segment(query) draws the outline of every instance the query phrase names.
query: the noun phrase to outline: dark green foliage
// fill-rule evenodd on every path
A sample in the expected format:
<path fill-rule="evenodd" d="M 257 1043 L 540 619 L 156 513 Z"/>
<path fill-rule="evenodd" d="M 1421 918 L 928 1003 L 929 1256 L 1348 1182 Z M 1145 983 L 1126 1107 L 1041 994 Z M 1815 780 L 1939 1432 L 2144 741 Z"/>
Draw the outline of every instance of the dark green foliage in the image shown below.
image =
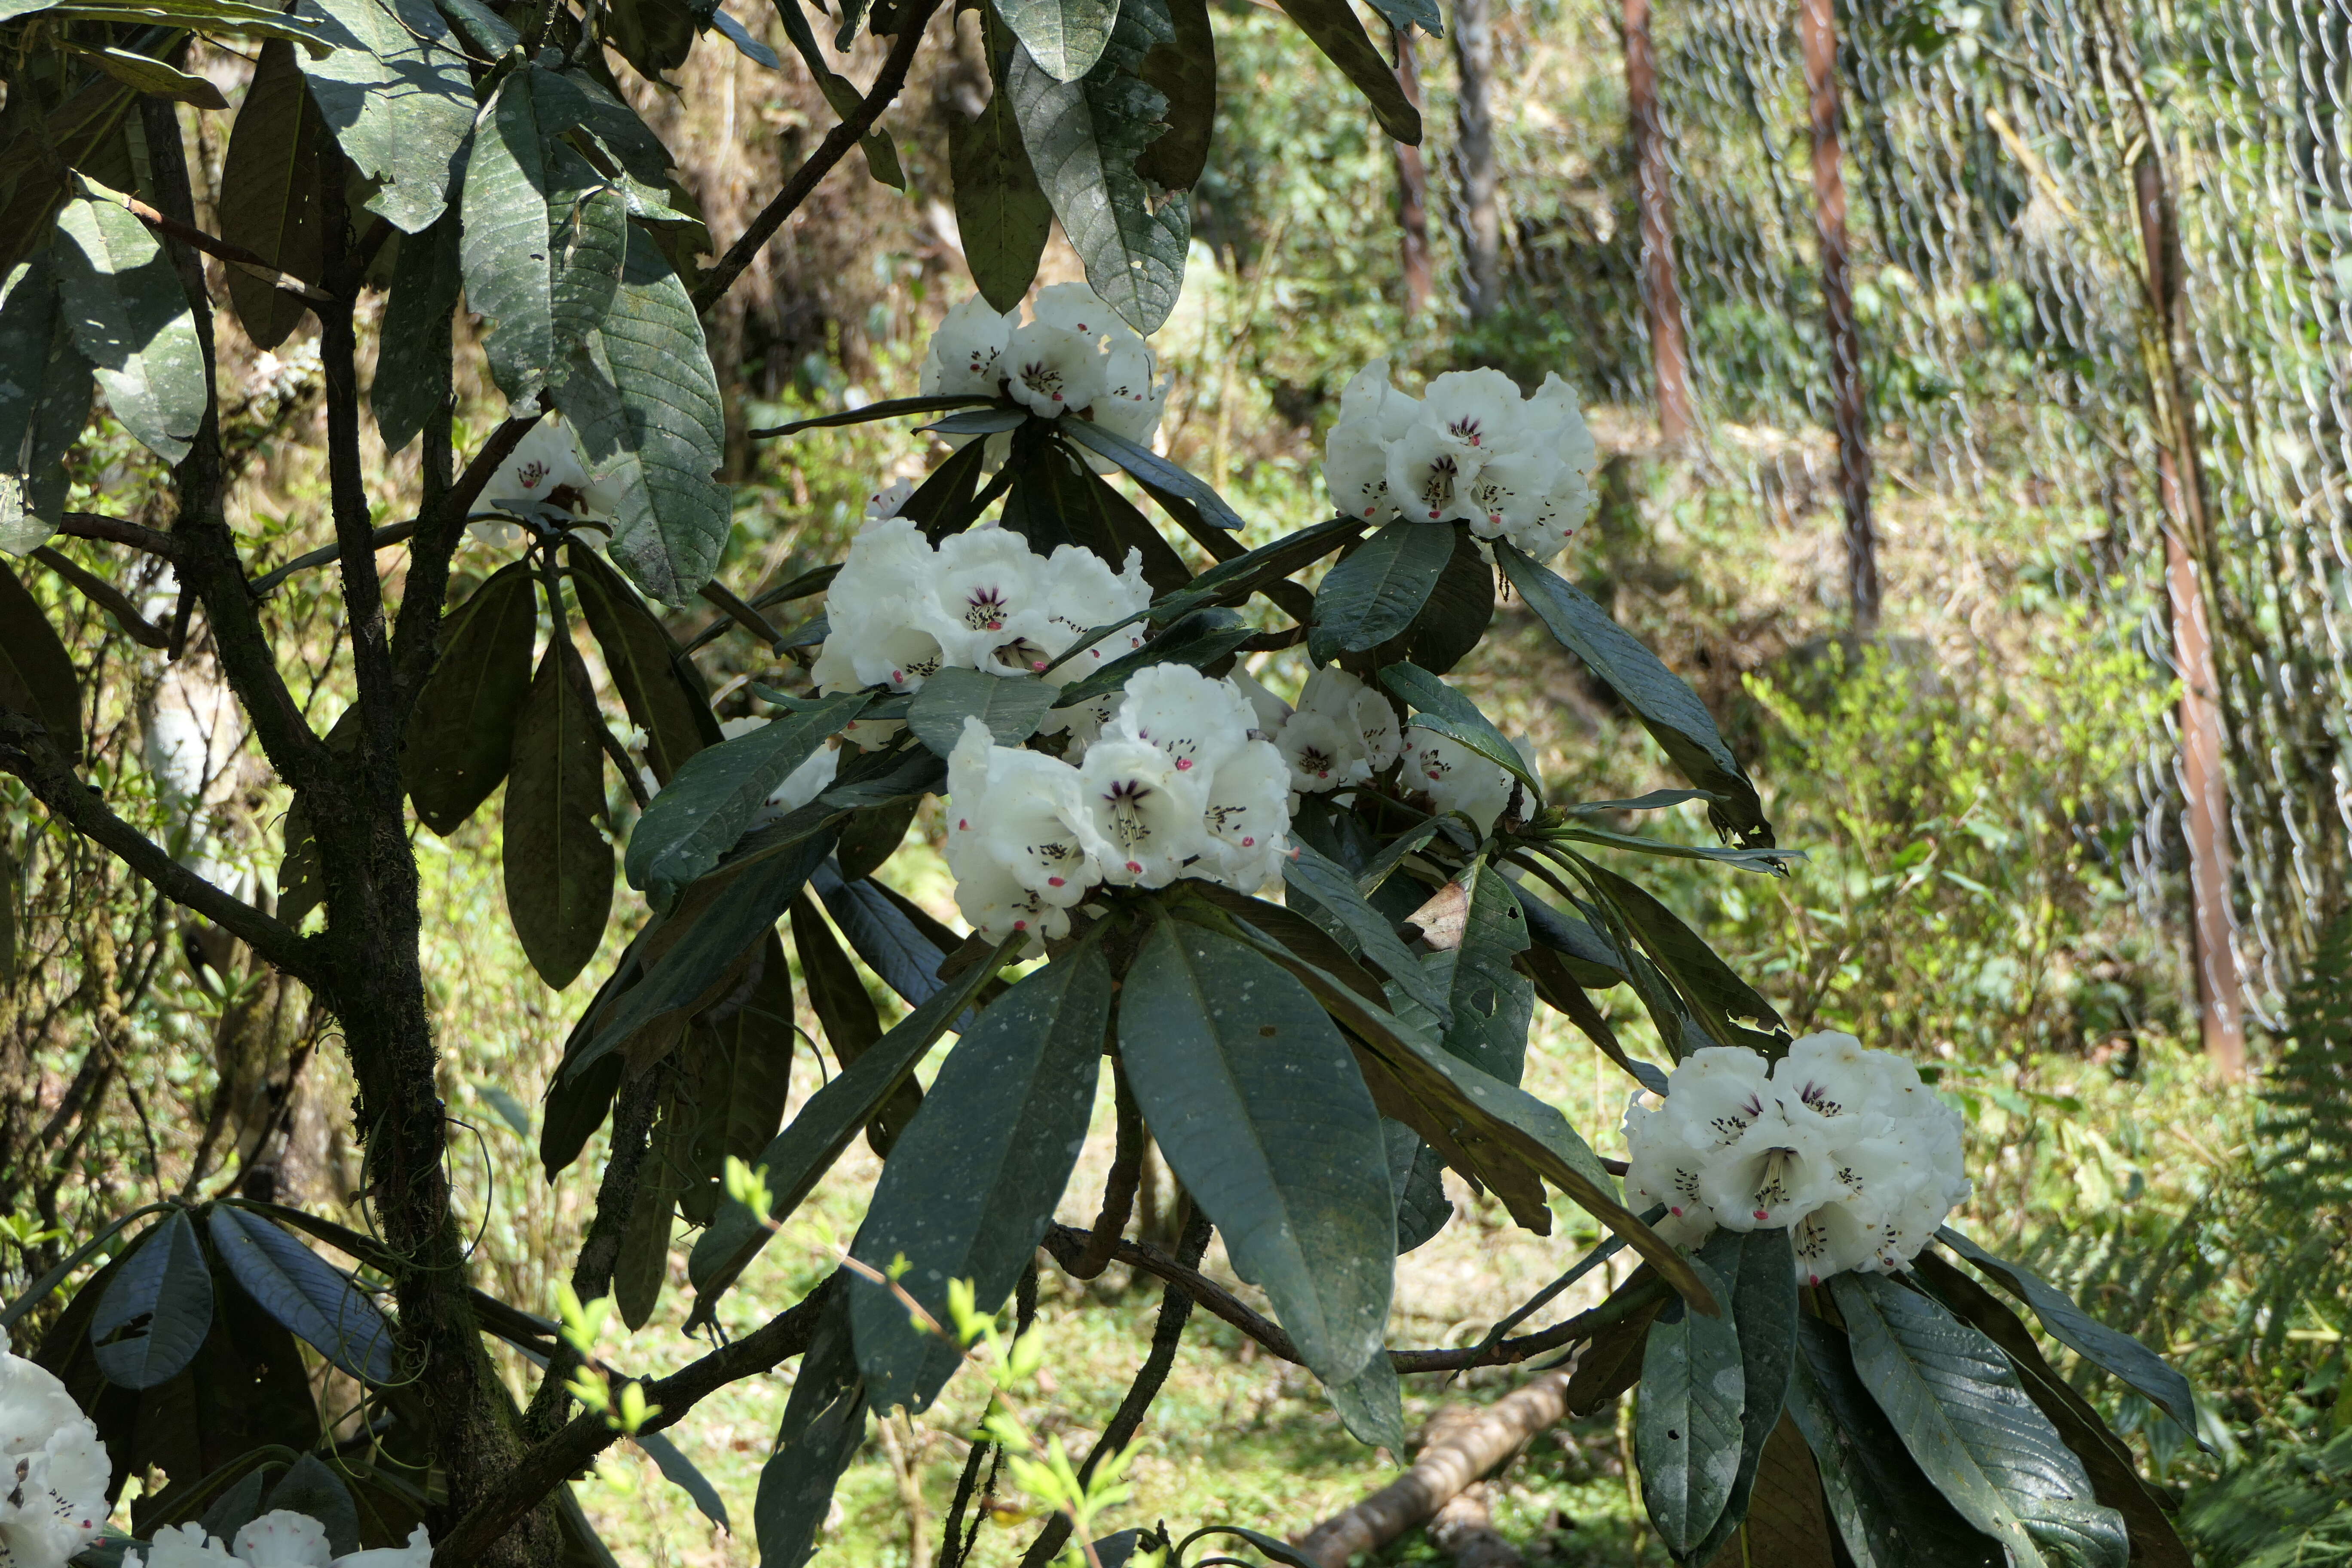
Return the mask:
<path fill-rule="evenodd" d="M 596 821 L 606 813 L 600 718 L 578 653 L 560 626 L 515 720 L 505 802 L 502 864 L 509 914 L 523 950 L 544 982 L 559 990 L 577 975 L 600 945 L 613 895 L 614 853 Z"/>
<path fill-rule="evenodd" d="M 1430 597 L 1454 552 L 1454 529 L 1400 521 L 1391 522 L 1358 545 L 1329 570 L 1317 594 L 1314 624 L 1309 640 L 1309 655 L 1319 662 L 1375 647 L 1403 632 Z"/>
<path fill-rule="evenodd" d="M 266 41 L 229 141 L 222 174 L 221 237 L 251 251 L 279 269 L 309 282 L 317 282 L 322 267 L 323 234 L 319 208 L 317 160 L 326 128 L 313 101 L 293 44 L 282 39 Z M 226 275 L 230 300 L 240 323 L 257 348 L 273 349 L 300 324 L 308 310 L 299 297 L 233 268 Z M 437 318 L 445 323 L 455 296 L 442 302 Z"/>
<path fill-rule="evenodd" d="M 150 1389 L 177 1374 L 196 1354 L 212 1326 L 213 1300 L 208 1265 L 185 1212 L 173 1211 L 133 1245 L 99 1302 L 89 1328 L 93 1355 L 109 1383 L 137 1390 Z"/>
<path fill-rule="evenodd" d="M 1664 1542 L 1678 1559 L 1692 1555 L 1727 1509 L 1741 1463 L 1745 1386 L 1741 1342 L 1732 1310 L 1714 1318 L 1691 1312 L 1685 1302 L 1670 1300 L 1651 1325 L 1643 1356 L 1642 1388 L 1634 1435 L 1644 1502 Z M 1719 1301 L 1731 1302 L 1731 1289 L 1703 1260 L 1693 1264 Z"/>
<path fill-rule="evenodd" d="M 70 658 L 42 610 L 13 571 L 0 564 L 0 709 L 37 721 L 50 742 L 68 761 L 78 760 L 81 752 L 80 694 L 79 681 Z"/>
<path fill-rule="evenodd" d="M 477 588 L 446 626 L 440 654 L 411 714 L 403 756 L 403 771 L 418 819 L 444 837 L 463 824 L 505 779 L 513 756 L 517 723 L 531 688 L 531 652 L 538 623 L 536 586 L 527 563 L 516 563 L 500 569 Z"/>
<path fill-rule="evenodd" d="M 828 1301 L 815 1338 L 802 1359 L 778 1431 L 775 1452 L 761 1470 L 754 1512 L 761 1562 L 769 1568 L 798 1568 L 811 1560 L 837 1482 L 866 1436 L 866 1394 L 855 1351 L 846 1293 L 836 1290 Z"/>

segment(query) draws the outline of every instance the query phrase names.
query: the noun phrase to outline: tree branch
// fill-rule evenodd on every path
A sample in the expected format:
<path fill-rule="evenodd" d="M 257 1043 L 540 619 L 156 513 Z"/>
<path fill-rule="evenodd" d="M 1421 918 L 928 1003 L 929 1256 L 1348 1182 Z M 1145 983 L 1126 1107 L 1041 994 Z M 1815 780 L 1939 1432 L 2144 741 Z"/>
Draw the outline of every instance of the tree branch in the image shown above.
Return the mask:
<path fill-rule="evenodd" d="M 157 649 L 165 648 L 171 641 L 169 633 L 147 621 L 125 594 L 46 544 L 31 551 L 31 557 L 49 568 L 92 602 L 112 615 L 124 633 L 142 646 Z"/>
<path fill-rule="evenodd" d="M 413 539 L 401 609 L 393 639 L 404 724 L 406 711 L 431 669 L 446 595 L 450 564 L 464 526 L 483 489 L 541 416 L 510 416 L 490 435 L 464 469 L 419 521 Z M 434 451 L 431 433 L 425 437 L 428 458 Z"/>
<path fill-rule="evenodd" d="M 1461 1371 L 1486 1365 L 1515 1364 L 1590 1338 L 1648 1301 L 1656 1291 L 1646 1289 L 1622 1294 L 1577 1317 L 1527 1336 L 1501 1341 L 1494 1346 L 1436 1350 L 1391 1350 L 1387 1354 L 1399 1373 Z M 1181 1285 L 1200 1304 L 1279 1358 L 1299 1365 L 1305 1363 L 1286 1331 L 1212 1279 L 1148 1244 L 1120 1241 L 1113 1250 L 1112 1258 L 1173 1284 Z M 1066 1271 L 1084 1253 L 1090 1232 L 1058 1224 L 1047 1231 L 1041 1246 Z M 1658 1290 L 1668 1289 L 1663 1280 L 1652 1280 Z"/>
<path fill-rule="evenodd" d="M 333 303 L 335 297 L 277 268 L 257 253 L 158 211 L 136 196 L 125 193 L 121 198 L 128 209 L 158 234 L 178 240 L 211 255 L 274 287 L 314 303 Z"/>
<path fill-rule="evenodd" d="M 1076 1278 L 1091 1279 L 1100 1275 L 1132 1214 L 1146 1148 L 1145 1131 L 1139 1110 L 1119 1058 L 1113 1058 L 1117 1121 L 1114 1161 L 1107 1181 L 1103 1201 L 1086 1249 L 1067 1270 Z"/>
<path fill-rule="evenodd" d="M 698 311 L 707 310 L 730 289 L 773 235 L 857 142 L 867 133 L 902 88 L 930 17 L 938 11 L 941 0 L 915 0 L 872 87 L 851 115 L 835 127 L 694 289 L 693 301 Z"/>
<path fill-rule="evenodd" d="M 299 572 L 336 562 L 342 555 L 341 542 L 306 552 L 289 561 L 253 581 L 250 591 L 255 599 L 264 598 L 282 583 Z M 373 529 L 372 538 L 373 548 L 380 550 L 404 542 L 415 533 L 420 520 L 409 519 Z"/>
<path fill-rule="evenodd" d="M 446 1533 L 434 1554 L 438 1568 L 472 1568 L 489 1546 L 557 1488 L 624 1435 L 600 1412 L 583 1412 L 551 1436 L 527 1449 L 519 1463 Z M 677 1423 L 701 1399 L 733 1382 L 768 1371 L 808 1348 L 831 1294 L 842 1288 L 837 1271 L 793 1307 L 759 1329 L 705 1355 L 667 1377 L 642 1384 L 650 1414 L 640 1429 L 656 1432 Z"/>
<path fill-rule="evenodd" d="M 181 552 L 180 543 L 173 535 L 131 521 L 89 512 L 66 512 L 58 531 L 63 535 L 125 545 L 168 560 L 177 559 Z"/>
<path fill-rule="evenodd" d="M 164 848 L 113 812 L 94 790 L 66 766 L 53 746 L 24 735 L 22 721 L 0 720 L 0 773 L 16 774 L 51 812 L 80 835 L 108 850 L 171 900 L 208 919 L 244 942 L 271 965 L 317 988 L 319 970 L 311 942 L 280 921 L 236 898 L 175 861 Z"/>

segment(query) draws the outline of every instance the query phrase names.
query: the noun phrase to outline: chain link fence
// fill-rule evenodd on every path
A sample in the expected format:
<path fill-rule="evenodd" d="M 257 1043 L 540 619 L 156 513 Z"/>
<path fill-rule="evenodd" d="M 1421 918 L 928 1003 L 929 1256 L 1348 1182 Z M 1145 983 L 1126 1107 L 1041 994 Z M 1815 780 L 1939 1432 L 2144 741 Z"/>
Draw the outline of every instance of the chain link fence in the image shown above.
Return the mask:
<path fill-rule="evenodd" d="M 2319 921 L 2344 901 L 2352 853 L 2352 549 L 2347 492 L 2352 447 L 2352 0 L 2191 5 L 2174 0 L 1900 0 L 1838 7 L 1843 165 L 1873 451 L 1880 479 L 1967 504 L 2033 507 L 2067 546 L 2069 587 L 2163 667 L 2176 660 L 2161 473 L 2173 385 L 2191 414 L 2203 530 L 2184 542 L 2200 563 L 2226 741 L 2234 945 L 2251 1010 L 2265 1023 L 2314 951 Z M 1825 438 L 1759 445 L 1757 426 L 1821 437 L 1833 418 L 1800 21 L 1801 0 L 1659 0 L 1653 17 L 1692 392 L 1705 460 L 1770 505 L 1796 466 L 1823 469 L 1836 460 Z M 1612 218 L 1592 189 L 1631 189 L 1632 153 L 1600 169 L 1590 110 L 1580 126 L 1518 104 L 1499 134 L 1507 289 L 1570 327 L 1592 396 L 1638 405 L 1651 398 L 1641 234 L 1622 203 Z M 2151 736 L 2129 790 L 2138 819 L 2128 877 L 2153 914 L 2183 860 L 2181 750 L 2177 714 Z M 2143 202 L 2160 188 L 2178 228 L 2178 330 L 2168 336 L 2143 238 Z M 1616 64 L 1615 0 L 1515 17 L 1523 55 L 1550 27 L 1579 31 Z M 1441 96 L 1431 121 L 1443 140 L 1452 108 Z M 1796 476 L 1808 489 L 1832 489 L 1826 471 Z"/>

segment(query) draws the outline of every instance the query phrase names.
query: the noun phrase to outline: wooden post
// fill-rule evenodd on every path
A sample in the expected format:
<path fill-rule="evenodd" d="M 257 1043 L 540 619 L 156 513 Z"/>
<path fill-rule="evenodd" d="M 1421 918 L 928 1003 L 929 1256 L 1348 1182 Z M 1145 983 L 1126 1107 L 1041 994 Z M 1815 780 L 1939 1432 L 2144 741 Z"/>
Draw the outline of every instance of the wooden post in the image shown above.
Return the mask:
<path fill-rule="evenodd" d="M 1500 302 L 1500 216 L 1491 99 L 1494 47 L 1487 0 L 1455 0 L 1452 39 L 1457 69 L 1457 139 L 1454 155 L 1464 247 L 1465 303 L 1473 321 L 1484 321 L 1493 316 Z"/>
<path fill-rule="evenodd" d="M 1650 0 L 1622 0 L 1622 43 L 1626 70 L 1630 128 L 1638 174 L 1637 198 L 1642 247 L 1644 308 L 1653 353 L 1654 393 L 1662 437 L 1670 447 L 1685 441 L 1693 427 L 1674 227 L 1672 178 L 1658 95 Z"/>
<path fill-rule="evenodd" d="M 1831 348 L 1831 374 L 1839 457 L 1839 486 L 1844 510 L 1849 592 L 1855 632 L 1867 636 L 1879 622 L 1881 599 L 1871 507 L 1872 462 L 1864 424 L 1864 391 L 1857 321 L 1853 313 L 1842 158 L 1834 0 L 1800 0 L 1800 25 L 1810 106 L 1816 222 Z"/>
<path fill-rule="evenodd" d="M 2158 458 L 2160 498 L 2166 512 L 2166 573 L 2177 668 L 2182 685 L 2179 721 L 2192 908 L 2191 945 L 2203 1047 L 2216 1070 L 2233 1080 L 2245 1075 L 2242 987 L 2231 939 L 2232 868 L 2221 688 L 2200 578 L 2207 520 L 2195 427 L 2177 350 L 2183 316 L 2183 274 L 2173 205 L 2162 164 L 2151 145 L 2133 166 L 2153 343 L 2151 379 L 2160 438 Z"/>
<path fill-rule="evenodd" d="M 1427 172 L 1420 146 L 1392 142 L 1398 184 L 1398 209 L 1404 316 L 1408 323 L 1426 311 L 1433 285 L 1427 216 Z M 1396 76 L 1407 100 L 1419 111 L 1422 100 L 1411 27 L 1391 26 Z"/>

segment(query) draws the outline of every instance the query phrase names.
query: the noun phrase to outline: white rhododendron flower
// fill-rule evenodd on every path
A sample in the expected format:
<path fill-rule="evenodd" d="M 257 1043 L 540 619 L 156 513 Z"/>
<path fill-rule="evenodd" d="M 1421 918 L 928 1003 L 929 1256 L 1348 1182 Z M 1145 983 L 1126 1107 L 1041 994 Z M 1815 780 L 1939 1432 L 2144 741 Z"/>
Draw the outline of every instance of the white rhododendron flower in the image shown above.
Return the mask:
<path fill-rule="evenodd" d="M 1213 880 L 1253 893 L 1278 877 L 1289 847 L 1290 771 L 1276 746 L 1255 733 L 1257 714 L 1240 687 L 1181 664 L 1145 668 L 1103 704 L 1090 704 L 1082 762 L 995 743 L 984 722 L 970 718 L 949 760 L 946 858 L 957 882 L 958 909 L 980 935 L 998 941 L 1019 933 L 1052 941 L 1068 934 L 1071 910 L 1101 886 L 1160 888 L 1186 876 Z M 1076 752 L 1079 725 L 1072 723 L 1068 752 Z"/>
<path fill-rule="evenodd" d="M 1024 323 L 1018 310 L 999 314 L 976 296 L 953 308 L 932 336 L 921 371 L 920 392 L 925 395 L 1008 397 L 1043 418 L 1076 414 L 1137 445 L 1149 447 L 1157 431 L 1169 386 L 1149 345 L 1084 283 L 1064 283 L 1040 289 Z M 1011 448 L 1008 434 L 989 437 L 989 457 L 999 462 Z M 1086 460 L 1098 471 L 1108 471 L 1108 461 L 1088 454 Z M 945 437 L 952 447 L 975 438 L 969 435 Z"/>
<path fill-rule="evenodd" d="M 1415 399 L 1390 384 L 1388 361 L 1380 358 L 1365 367 L 1341 393 L 1339 418 L 1326 440 L 1324 475 L 1334 503 L 1343 513 L 1378 521 L 1395 517 L 1423 522 L 1466 521 L 1479 539 L 1507 539 L 1539 562 L 1555 556 L 1596 504 L 1591 479 L 1599 455 L 1572 386 L 1553 373 L 1533 396 L 1524 398 L 1508 377 L 1491 368 L 1443 374 L 1431 381 L 1424 398 Z"/>
<path fill-rule="evenodd" d="M 1799 1039 L 1776 1065 L 1745 1047 L 1709 1047 L 1695 1052 L 1675 1068 L 1664 1096 L 1642 1095 L 1626 1113 L 1629 1201 L 1638 1209 L 1664 1204 L 1676 1237 L 1695 1240 L 1717 1225 L 1736 1230 L 1789 1226 L 1801 1280 L 1813 1284 L 1842 1271 L 1897 1271 L 1915 1257 L 1971 1187 L 1963 1172 L 1960 1117 L 1928 1090 L 1909 1061 L 1891 1052 L 1865 1049 L 1850 1035 L 1825 1031 Z"/>
<path fill-rule="evenodd" d="M 1290 771 L 1290 788 L 1301 794 L 1326 793 L 1360 784 L 1394 764 L 1402 752 L 1402 737 L 1394 710 L 1386 698 L 1336 665 L 1317 669 L 1307 679 L 1296 711 L 1247 676 L 1237 676 L 1258 717 L 1258 728 L 1272 737 Z"/>
<path fill-rule="evenodd" d="M 1412 787 L 1428 795 L 1439 814 L 1462 813 L 1484 833 L 1491 833 L 1511 800 L 1517 781 L 1508 771 L 1445 736 L 1416 725 L 1406 729 L 1402 741 L 1407 756 L 1403 778 Z"/>
<path fill-rule="evenodd" d="M 110 1508 L 107 1494 L 111 1465 L 93 1423 L 84 1415 L 60 1381 L 45 1368 L 11 1352 L 6 1333 L 0 1330 L 0 1563 L 11 1568 L 58 1568 L 99 1537 Z"/>
<path fill-rule="evenodd" d="M 161 1528 L 144 1552 L 134 1551 L 125 1555 L 122 1568 L 219 1568 L 223 1565 L 241 1565 L 245 1568 L 430 1568 L 433 1548 L 425 1526 L 415 1527 L 404 1546 L 358 1551 L 340 1556 L 332 1556 L 325 1527 L 315 1518 L 291 1510 L 274 1510 L 246 1524 L 236 1531 L 233 1542 L 209 1536 L 200 1525 L 193 1523 Z"/>
<path fill-rule="evenodd" d="M 901 508 L 917 488 L 913 480 L 901 479 L 891 482 L 870 493 L 863 512 L 864 521 L 870 523 L 899 516 Z"/>

